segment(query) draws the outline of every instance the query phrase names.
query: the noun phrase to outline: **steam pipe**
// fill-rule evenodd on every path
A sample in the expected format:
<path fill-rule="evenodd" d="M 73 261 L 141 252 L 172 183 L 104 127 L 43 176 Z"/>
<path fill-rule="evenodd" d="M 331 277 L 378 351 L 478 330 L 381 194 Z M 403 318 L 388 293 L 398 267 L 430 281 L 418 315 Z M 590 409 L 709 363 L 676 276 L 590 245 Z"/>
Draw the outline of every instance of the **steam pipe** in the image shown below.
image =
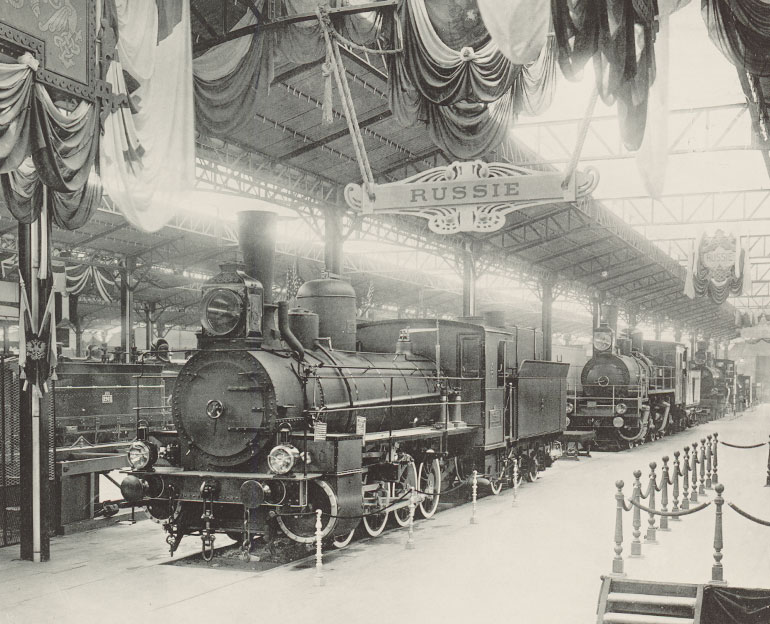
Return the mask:
<path fill-rule="evenodd" d="M 286 301 L 280 301 L 278 304 L 278 327 L 281 338 L 297 356 L 300 362 L 304 359 L 305 352 L 303 346 L 290 329 L 288 315 L 289 303 Z"/>

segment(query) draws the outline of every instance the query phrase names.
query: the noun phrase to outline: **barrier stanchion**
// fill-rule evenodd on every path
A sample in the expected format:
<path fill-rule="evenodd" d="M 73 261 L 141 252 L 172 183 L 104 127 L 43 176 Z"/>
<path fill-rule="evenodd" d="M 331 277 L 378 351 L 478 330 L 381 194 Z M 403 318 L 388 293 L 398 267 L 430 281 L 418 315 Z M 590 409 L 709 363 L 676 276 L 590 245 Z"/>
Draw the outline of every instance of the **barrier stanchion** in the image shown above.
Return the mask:
<path fill-rule="evenodd" d="M 768 446 L 769 446 L 768 455 L 767 474 L 765 487 L 770 487 L 770 443 L 769 441 Z"/>
<path fill-rule="evenodd" d="M 638 504 L 634 505 L 633 516 L 633 540 L 631 546 L 631 553 L 629 557 L 636 558 L 642 557 L 640 535 L 641 537 L 641 512 L 638 505 L 641 499 L 641 484 L 640 479 L 642 472 L 638 470 L 633 473 L 635 478 L 632 497 L 634 501 Z"/>
<path fill-rule="evenodd" d="M 679 485 L 679 477 L 681 476 L 679 456 L 680 457 L 679 450 L 674 452 L 673 485 L 673 504 L 672 511 L 676 512 L 680 510 L 679 501 L 680 492 Z M 675 521 L 680 521 L 679 516 L 675 516 L 671 519 Z"/>
<path fill-rule="evenodd" d="M 325 581 L 323 573 L 322 550 L 322 512 L 320 509 L 316 511 L 315 535 L 316 539 L 316 568 L 314 580 L 314 586 L 325 586 Z"/>
<path fill-rule="evenodd" d="M 703 438 L 700 445 L 698 461 L 699 465 L 699 486 L 698 493 L 701 495 L 706 495 L 705 486 L 705 454 L 706 440 L 707 439 Z"/>
<path fill-rule="evenodd" d="M 712 434 L 707 435 L 706 454 L 706 480 L 705 485 L 706 489 L 713 489 L 712 486 Z"/>
<path fill-rule="evenodd" d="M 651 470 L 650 475 L 647 496 L 649 499 L 649 509 L 648 526 L 645 538 L 645 543 L 654 544 L 658 544 L 656 537 L 655 516 L 656 504 L 657 480 L 655 471 L 657 467 L 656 462 L 651 462 L 649 466 Z"/>
<path fill-rule="evenodd" d="M 612 577 L 625 577 L 624 568 L 624 564 L 622 556 L 623 548 L 623 512 L 631 510 L 625 506 L 623 491 L 624 481 L 620 480 L 615 483 L 617 490 L 615 497 L 616 501 L 616 518 L 614 540 L 615 543 L 614 548 L 615 555 L 612 564 Z"/>
<path fill-rule="evenodd" d="M 718 433 L 714 432 L 713 436 L 712 459 L 713 463 L 712 476 L 712 483 L 715 487 L 718 482 L 719 484 L 718 475 L 718 446 L 719 442 L 718 437 Z"/>
<path fill-rule="evenodd" d="M 691 479 L 690 502 L 694 503 L 698 503 L 697 477 L 698 451 L 698 441 L 696 440 L 692 446 L 692 452 L 690 458 L 690 471 Z"/>
<path fill-rule="evenodd" d="M 414 549 L 415 547 L 413 536 L 414 518 L 416 507 L 416 503 L 415 490 L 414 486 L 410 486 L 409 520 L 408 529 L 408 538 L 406 544 L 406 549 Z"/>
<path fill-rule="evenodd" d="M 668 511 L 668 503 L 669 469 L 668 465 L 669 457 L 665 455 L 662 459 L 663 463 L 660 489 L 661 493 L 661 511 L 665 513 Z M 664 531 L 669 531 L 668 520 L 668 516 L 662 514 L 659 524 L 659 530 Z"/>
<path fill-rule="evenodd" d="M 689 509 L 689 472 L 690 468 L 689 463 L 689 446 L 685 446 L 682 466 L 683 474 L 683 481 L 682 496 L 681 509 L 685 510 Z"/>
<path fill-rule="evenodd" d="M 470 524 L 478 524 L 478 520 L 476 516 L 477 508 L 477 491 L 478 487 L 477 480 L 478 474 L 475 469 L 472 474 L 472 515 L 470 520 Z"/>
<path fill-rule="evenodd" d="M 723 566 L 721 562 L 723 556 L 722 552 L 723 546 L 722 508 L 724 501 L 722 495 L 724 488 L 723 484 L 718 484 L 714 487 L 717 494 L 714 502 L 716 506 L 714 538 L 714 552 L 713 557 L 715 562 L 712 566 L 712 572 L 711 583 L 724 583 Z"/>

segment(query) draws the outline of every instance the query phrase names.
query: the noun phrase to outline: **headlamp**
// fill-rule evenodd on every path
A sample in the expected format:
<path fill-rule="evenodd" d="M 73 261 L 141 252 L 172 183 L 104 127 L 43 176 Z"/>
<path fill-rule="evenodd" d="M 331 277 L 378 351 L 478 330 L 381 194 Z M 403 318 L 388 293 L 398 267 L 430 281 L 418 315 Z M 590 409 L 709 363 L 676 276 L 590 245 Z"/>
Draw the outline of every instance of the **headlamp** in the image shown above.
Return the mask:
<path fill-rule="evenodd" d="M 621 416 L 617 416 L 613 418 L 613 426 L 618 429 L 622 428 L 624 425 L 624 420 Z"/>
<path fill-rule="evenodd" d="M 273 448 L 270 452 L 267 459 L 269 468 L 273 473 L 282 475 L 291 472 L 297 462 L 300 458 L 300 452 L 294 447 L 290 445 L 280 445 Z"/>
<path fill-rule="evenodd" d="M 158 455 L 157 449 L 155 446 L 144 441 L 139 440 L 133 442 L 130 446 L 127 452 L 127 458 L 130 465 L 133 470 L 138 470 L 147 469 L 151 467 L 157 459 Z"/>
<path fill-rule="evenodd" d="M 571 414 L 574 410 L 574 407 L 572 403 L 568 402 L 567 401 L 566 408 L 566 412 L 567 414 Z"/>
<path fill-rule="evenodd" d="M 208 333 L 217 336 L 227 335 L 237 327 L 242 315 L 242 300 L 234 291 L 222 288 L 216 288 L 206 293 L 201 302 L 201 323 Z"/>
<path fill-rule="evenodd" d="M 618 403 L 615 407 L 615 411 L 616 413 L 621 415 L 626 413 L 627 409 L 627 408 L 626 404 L 622 403 Z"/>

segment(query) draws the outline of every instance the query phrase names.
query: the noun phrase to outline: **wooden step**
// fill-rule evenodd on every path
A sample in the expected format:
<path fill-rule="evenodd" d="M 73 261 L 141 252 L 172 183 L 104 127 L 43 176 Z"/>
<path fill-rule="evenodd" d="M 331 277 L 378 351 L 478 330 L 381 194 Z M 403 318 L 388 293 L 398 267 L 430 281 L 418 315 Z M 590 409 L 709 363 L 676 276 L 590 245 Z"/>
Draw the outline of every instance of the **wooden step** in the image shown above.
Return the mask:
<path fill-rule="evenodd" d="M 653 615 L 630 614 L 622 613 L 609 612 L 604 614 L 603 621 L 606 624 L 694 624 L 694 618 L 689 618 Z"/>
<path fill-rule="evenodd" d="M 682 584 L 651 581 L 642 581 L 626 579 L 612 579 L 612 593 L 626 593 L 679 596 L 688 597 L 696 597 L 697 593 L 697 585 L 693 584 Z"/>
<path fill-rule="evenodd" d="M 649 605 L 694 608 L 697 602 L 695 597 L 689 597 L 670 595 L 660 595 L 611 592 L 608 596 L 608 602 L 639 603 Z"/>

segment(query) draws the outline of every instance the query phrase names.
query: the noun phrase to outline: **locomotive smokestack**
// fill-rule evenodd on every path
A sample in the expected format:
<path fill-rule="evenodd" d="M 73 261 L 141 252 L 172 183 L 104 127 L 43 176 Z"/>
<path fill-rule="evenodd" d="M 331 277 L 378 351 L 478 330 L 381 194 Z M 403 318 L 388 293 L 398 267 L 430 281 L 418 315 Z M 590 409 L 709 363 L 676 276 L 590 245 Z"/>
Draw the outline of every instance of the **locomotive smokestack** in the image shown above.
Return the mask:
<path fill-rule="evenodd" d="M 260 281 L 264 290 L 264 303 L 272 304 L 272 289 L 274 278 L 275 233 L 277 216 L 275 212 L 250 210 L 237 212 L 239 242 L 243 257 L 246 273 L 251 277 Z"/>
<path fill-rule="evenodd" d="M 617 337 L 618 308 L 615 304 L 602 304 L 601 311 L 602 321 L 606 323 L 612 330 Z"/>

